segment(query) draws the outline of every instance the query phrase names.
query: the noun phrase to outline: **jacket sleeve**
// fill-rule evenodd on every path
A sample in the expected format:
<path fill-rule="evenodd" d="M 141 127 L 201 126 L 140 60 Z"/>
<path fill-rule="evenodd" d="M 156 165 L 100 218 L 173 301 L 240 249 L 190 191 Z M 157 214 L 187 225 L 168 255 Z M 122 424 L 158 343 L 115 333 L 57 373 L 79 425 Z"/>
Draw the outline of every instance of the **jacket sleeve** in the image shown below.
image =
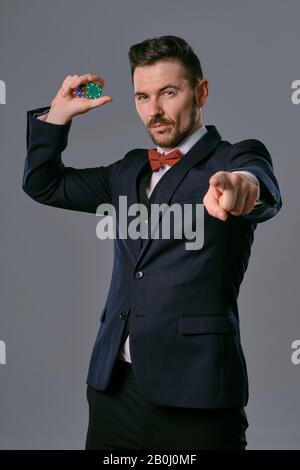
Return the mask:
<path fill-rule="evenodd" d="M 114 174 L 117 170 L 120 163 L 123 159 L 117 161 L 110 165 L 79 169 L 65 166 L 62 161 L 61 154 L 67 146 L 69 133 L 72 121 L 62 125 L 45 122 L 36 118 L 40 114 L 50 109 L 50 106 L 33 110 L 27 112 L 27 133 L 26 137 L 27 151 L 22 182 L 22 187 L 26 194 L 39 203 L 60 208 L 91 213 L 95 214 L 98 206 L 103 203 L 112 204 L 112 182 Z"/>
<path fill-rule="evenodd" d="M 267 149 L 263 143 L 255 139 L 247 139 L 233 145 L 228 158 L 227 171 L 231 171 L 243 170 L 248 171 L 255 175 L 259 182 L 260 188 L 260 198 L 263 202 L 253 208 L 249 214 L 243 214 L 240 216 L 255 223 L 263 222 L 273 217 L 278 213 L 282 206 L 282 201 L 279 186 L 276 178 L 274 174 L 273 166 L 271 157 Z"/>

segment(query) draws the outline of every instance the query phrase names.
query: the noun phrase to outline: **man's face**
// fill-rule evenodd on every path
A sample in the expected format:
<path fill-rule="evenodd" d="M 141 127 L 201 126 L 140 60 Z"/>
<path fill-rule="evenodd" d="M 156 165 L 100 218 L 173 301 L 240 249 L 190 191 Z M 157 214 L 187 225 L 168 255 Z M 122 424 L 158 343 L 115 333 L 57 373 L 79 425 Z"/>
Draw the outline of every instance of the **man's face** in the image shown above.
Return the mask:
<path fill-rule="evenodd" d="M 200 80 L 193 90 L 185 75 L 185 69 L 179 61 L 175 60 L 161 60 L 152 65 L 140 66 L 135 69 L 133 79 L 134 84 L 136 109 L 144 124 L 148 133 L 155 144 L 166 150 L 176 147 L 185 138 L 201 126 L 201 122 L 198 107 L 203 106 L 207 97 L 207 80 Z M 163 124 L 159 127 L 153 127 L 158 124 Z"/>

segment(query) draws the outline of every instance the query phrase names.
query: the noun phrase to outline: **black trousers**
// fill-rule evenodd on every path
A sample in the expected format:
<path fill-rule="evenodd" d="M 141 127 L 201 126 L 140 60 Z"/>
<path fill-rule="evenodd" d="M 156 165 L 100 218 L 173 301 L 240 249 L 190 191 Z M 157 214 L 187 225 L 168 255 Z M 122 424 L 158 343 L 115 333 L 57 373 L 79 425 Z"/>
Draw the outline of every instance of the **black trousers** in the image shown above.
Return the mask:
<path fill-rule="evenodd" d="M 87 386 L 87 398 L 89 406 L 89 422 L 86 439 L 85 450 L 99 449 L 141 449 L 145 450 L 154 449 L 208 450 L 217 449 L 245 449 L 247 444 L 245 433 L 248 423 L 244 409 L 232 408 L 208 409 L 173 407 L 157 405 L 146 400 L 139 392 L 131 365 L 125 361 L 117 360 L 114 368 L 111 382 L 107 390 L 99 391 Z"/>

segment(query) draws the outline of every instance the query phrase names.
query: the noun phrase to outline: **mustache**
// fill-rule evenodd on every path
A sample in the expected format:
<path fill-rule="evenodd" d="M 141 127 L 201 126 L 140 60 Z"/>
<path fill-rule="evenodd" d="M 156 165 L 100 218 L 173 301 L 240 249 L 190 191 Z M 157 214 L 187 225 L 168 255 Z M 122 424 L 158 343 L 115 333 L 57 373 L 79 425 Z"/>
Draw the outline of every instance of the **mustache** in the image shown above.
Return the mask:
<path fill-rule="evenodd" d="M 149 127 L 152 127 L 159 124 L 163 125 L 167 125 L 171 123 L 169 123 L 164 121 L 159 120 L 161 121 L 154 121 L 151 123 L 150 123 Z"/>

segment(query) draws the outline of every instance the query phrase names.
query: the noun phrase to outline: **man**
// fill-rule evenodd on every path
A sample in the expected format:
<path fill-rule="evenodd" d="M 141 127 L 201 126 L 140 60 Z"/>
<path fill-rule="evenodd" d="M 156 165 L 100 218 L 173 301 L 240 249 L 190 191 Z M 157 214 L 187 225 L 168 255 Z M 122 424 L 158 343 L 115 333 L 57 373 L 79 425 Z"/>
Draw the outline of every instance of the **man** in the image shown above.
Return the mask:
<path fill-rule="evenodd" d="M 128 207 L 142 203 L 151 213 L 143 221 L 151 232 L 152 212 L 155 204 L 202 206 L 204 210 L 204 240 L 200 248 L 188 251 L 185 238 L 116 237 L 113 270 L 109 293 L 101 315 L 101 324 L 92 353 L 87 380 L 87 396 L 89 404 L 89 425 L 85 449 L 245 449 L 247 444 L 245 432 L 248 423 L 244 408 L 248 402 L 248 380 L 246 364 L 240 340 L 239 319 L 237 301 L 240 285 L 247 267 L 257 224 L 275 216 L 282 206 L 278 184 L 273 172 L 272 160 L 264 144 L 256 139 L 249 139 L 232 144 L 222 138 L 214 125 L 204 125 L 201 111 L 208 97 L 208 81 L 204 79 L 199 59 L 184 39 L 174 36 L 161 36 L 131 46 L 129 53 L 136 108 L 156 149 L 132 149 L 121 159 L 107 166 L 79 169 L 64 166 L 60 155 L 66 147 L 72 118 L 111 101 L 111 95 L 92 100 L 74 98 L 73 90 L 81 84 L 91 81 L 105 82 L 99 75 L 67 76 L 50 106 L 28 111 L 27 151 L 22 188 L 32 199 L 43 204 L 66 209 L 95 213 L 100 204 L 110 204 L 120 216 L 120 198 L 126 196 Z M 190 225 L 194 227 L 198 220 L 193 213 Z"/>

